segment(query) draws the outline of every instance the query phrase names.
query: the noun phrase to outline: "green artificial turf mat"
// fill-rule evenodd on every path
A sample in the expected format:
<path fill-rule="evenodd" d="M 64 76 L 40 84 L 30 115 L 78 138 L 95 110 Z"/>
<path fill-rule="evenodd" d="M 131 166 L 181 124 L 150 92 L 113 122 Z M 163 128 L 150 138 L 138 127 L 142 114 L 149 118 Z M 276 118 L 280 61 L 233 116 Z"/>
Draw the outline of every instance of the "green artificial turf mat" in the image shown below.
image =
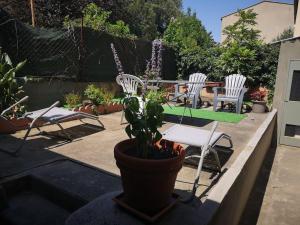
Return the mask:
<path fill-rule="evenodd" d="M 247 117 L 245 114 L 240 114 L 224 112 L 217 112 L 201 109 L 191 109 L 192 117 L 194 118 L 198 118 L 216 121 L 232 123 L 238 123 L 242 120 Z M 182 116 L 182 115 L 184 111 L 184 107 L 178 107 L 172 106 L 172 108 L 169 106 L 163 106 L 164 110 L 164 114 L 179 116 Z M 183 116 L 189 117 L 190 117 L 190 113 L 188 108 L 186 108 L 185 115 Z"/>

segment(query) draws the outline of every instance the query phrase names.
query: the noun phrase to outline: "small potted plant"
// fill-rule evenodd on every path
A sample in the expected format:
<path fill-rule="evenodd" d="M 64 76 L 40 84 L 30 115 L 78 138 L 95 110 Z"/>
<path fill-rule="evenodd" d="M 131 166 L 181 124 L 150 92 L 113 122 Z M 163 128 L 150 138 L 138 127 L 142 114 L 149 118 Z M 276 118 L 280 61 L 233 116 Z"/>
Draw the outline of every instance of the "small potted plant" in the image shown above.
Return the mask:
<path fill-rule="evenodd" d="M 2 52 L 2 50 L 0 47 L 0 114 L 6 109 L 13 105 L 20 100 L 20 97 L 23 93 L 23 87 L 18 83 L 15 74 L 25 65 L 26 61 L 20 62 L 14 67 L 9 57 L 6 53 Z M 27 119 L 17 117 L 24 113 L 24 106 L 18 105 L 12 109 L 8 114 L 3 115 L 3 118 L 0 117 L 0 134 L 14 133 L 19 130 L 21 130 L 27 127 L 29 121 Z"/>
<path fill-rule="evenodd" d="M 129 123 L 125 129 L 129 139 L 120 142 L 115 146 L 114 153 L 116 163 L 120 170 L 124 194 L 124 201 L 133 208 L 141 212 L 148 213 L 156 213 L 160 210 L 169 205 L 171 201 L 177 175 L 182 166 L 185 150 L 178 144 L 162 140 L 162 136 L 158 129 L 163 125 L 163 115 L 162 98 L 163 94 L 159 93 L 155 95 L 153 90 L 148 93 L 148 98 L 146 101 L 146 93 L 147 81 L 142 91 L 142 104 L 135 96 L 124 99 L 125 109 L 125 117 Z M 114 55 L 118 68 L 122 68 L 114 47 L 112 47 Z M 145 79 L 149 73 L 146 72 Z M 151 74 L 153 75 L 154 67 Z M 155 71 L 159 71 L 156 67 Z M 122 70 L 118 72 L 122 74 Z M 154 65 L 153 61 L 151 64 Z"/>
<path fill-rule="evenodd" d="M 266 98 L 268 92 L 266 88 L 260 87 L 259 88 L 255 90 L 250 94 L 250 98 L 251 98 L 253 104 L 252 108 L 252 112 L 257 113 L 264 113 L 266 111 L 266 107 L 267 101 L 265 100 L 265 96 Z"/>

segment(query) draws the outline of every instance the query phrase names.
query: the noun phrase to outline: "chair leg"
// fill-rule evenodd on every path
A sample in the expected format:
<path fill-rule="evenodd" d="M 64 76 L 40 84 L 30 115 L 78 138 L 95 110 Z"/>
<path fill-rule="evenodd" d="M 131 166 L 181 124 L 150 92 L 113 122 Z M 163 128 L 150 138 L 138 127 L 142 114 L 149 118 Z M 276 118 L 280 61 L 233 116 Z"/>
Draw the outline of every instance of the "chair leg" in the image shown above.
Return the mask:
<path fill-rule="evenodd" d="M 33 127 L 29 127 L 22 141 L 22 142 L 17 149 L 13 152 L 11 153 L 15 156 L 19 155 L 18 154 L 21 150 L 25 144 L 26 142 L 27 137 L 28 137 L 30 132 L 32 128 Z"/>
<path fill-rule="evenodd" d="M 120 123 L 122 126 L 124 118 L 125 115 L 123 114 L 125 114 L 123 109 L 121 117 L 121 123 Z"/>
<path fill-rule="evenodd" d="M 213 111 L 215 111 L 216 113 L 218 101 L 215 99 L 214 98 L 213 107 Z"/>
<path fill-rule="evenodd" d="M 226 135 L 223 135 L 223 138 L 229 141 L 230 146 L 229 147 L 225 147 L 231 149 L 233 147 L 233 143 L 230 136 Z"/>
<path fill-rule="evenodd" d="M 220 171 L 221 173 L 221 166 L 219 158 L 217 151 L 213 148 L 210 148 L 210 150 L 214 155 L 215 159 L 217 163 L 219 173 Z"/>
<path fill-rule="evenodd" d="M 192 194 L 193 198 L 195 196 L 198 186 L 198 184 L 199 182 L 202 169 L 205 155 L 206 154 L 202 153 L 200 157 L 198 158 L 200 158 L 196 174 L 196 177 L 193 185 Z M 201 150 L 203 151 L 203 149 Z"/>
<path fill-rule="evenodd" d="M 54 123 L 61 129 L 61 130 L 63 134 L 67 140 L 72 141 L 72 138 L 67 134 L 62 126 L 57 122 Z"/>

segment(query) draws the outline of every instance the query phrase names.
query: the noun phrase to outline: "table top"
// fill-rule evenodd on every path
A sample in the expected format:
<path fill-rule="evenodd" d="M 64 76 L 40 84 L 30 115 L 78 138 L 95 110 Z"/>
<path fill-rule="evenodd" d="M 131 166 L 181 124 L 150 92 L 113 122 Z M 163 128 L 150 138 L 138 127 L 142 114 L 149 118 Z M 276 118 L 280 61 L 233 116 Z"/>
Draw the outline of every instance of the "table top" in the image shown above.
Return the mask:
<path fill-rule="evenodd" d="M 148 80 L 148 83 L 158 83 L 175 84 L 183 85 L 186 84 L 196 84 L 199 82 L 191 82 L 187 80 Z M 205 82 L 205 86 L 216 87 L 220 87 L 224 85 L 224 83 L 222 82 L 215 82 L 207 81 L 209 82 Z M 142 81 L 145 82 L 145 80 Z"/>

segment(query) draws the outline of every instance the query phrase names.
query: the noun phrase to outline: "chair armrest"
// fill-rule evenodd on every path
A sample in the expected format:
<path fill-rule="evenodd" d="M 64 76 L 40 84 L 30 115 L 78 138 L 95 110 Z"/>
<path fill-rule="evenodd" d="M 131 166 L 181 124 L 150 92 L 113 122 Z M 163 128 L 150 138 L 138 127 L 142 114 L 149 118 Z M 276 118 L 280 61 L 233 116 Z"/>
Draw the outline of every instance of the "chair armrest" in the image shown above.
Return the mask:
<path fill-rule="evenodd" d="M 214 97 L 214 99 L 217 98 L 217 97 L 220 92 L 220 90 L 225 90 L 225 88 L 223 87 L 213 87 Z"/>
<path fill-rule="evenodd" d="M 26 96 L 24 97 L 20 100 L 5 110 L 1 113 L 1 117 L 2 116 L 11 110 L 11 109 L 25 101 L 29 99 L 28 98 L 30 97 Z"/>
<path fill-rule="evenodd" d="M 239 102 L 241 102 L 242 104 L 244 96 L 244 95 L 248 90 L 248 88 L 243 88 L 241 91 L 240 95 L 239 96 Z"/>

